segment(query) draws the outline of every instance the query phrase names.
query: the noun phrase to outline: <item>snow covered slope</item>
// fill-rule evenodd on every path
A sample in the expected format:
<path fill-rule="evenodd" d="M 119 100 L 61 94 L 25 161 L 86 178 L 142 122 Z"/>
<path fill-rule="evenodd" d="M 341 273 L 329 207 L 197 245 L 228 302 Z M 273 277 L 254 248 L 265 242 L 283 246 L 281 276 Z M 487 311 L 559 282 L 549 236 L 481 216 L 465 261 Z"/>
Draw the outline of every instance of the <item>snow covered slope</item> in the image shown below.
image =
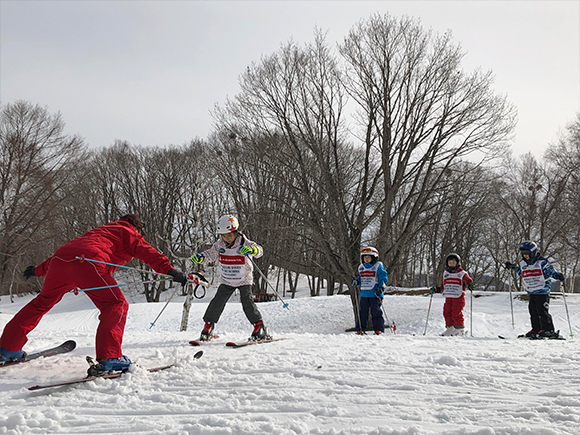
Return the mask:
<path fill-rule="evenodd" d="M 208 298 L 192 305 L 188 332 L 178 332 L 181 319 L 182 299 L 171 302 L 154 327 L 149 327 L 165 303 L 131 303 L 124 344 L 125 354 L 146 368 L 176 361 L 175 368 L 153 374 L 140 369 L 115 380 L 100 379 L 89 383 L 32 392 L 25 389 L 32 385 L 82 376 L 86 371 L 85 355 L 94 355 L 93 344 L 98 314 L 86 296 L 67 294 L 30 335 L 25 350 L 32 352 L 74 338 L 78 346 L 72 353 L 0 369 L 1 402 L 0 433 L 135 434 L 252 434 L 511 435 L 543 435 L 580 434 L 580 354 L 577 340 L 571 339 L 562 298 L 553 299 L 551 309 L 555 324 L 569 340 L 561 341 L 499 340 L 498 333 L 511 338 L 530 329 L 526 301 L 514 300 L 515 330 L 512 326 L 508 293 L 485 294 L 473 299 L 473 337 L 443 337 L 442 296 L 434 295 L 427 334 L 423 336 L 429 296 L 386 296 L 385 307 L 390 320 L 396 321 L 397 331 L 380 336 L 357 336 L 344 330 L 353 326 L 352 310 L 348 296 L 291 299 L 287 310 L 278 302 L 258 304 L 272 335 L 287 338 L 283 341 L 237 349 L 225 348 L 224 342 L 245 340 L 252 330 L 237 301 L 230 301 L 215 331 L 221 338 L 203 346 L 204 356 L 197 361 L 192 356 L 199 350 L 186 343 L 199 335 Z M 29 298 L 19 299 L 12 305 L 5 296 L 0 303 L 0 324 L 1 328 Z M 580 325 L 580 295 L 566 296 L 575 335 Z M 466 309 L 466 326 L 470 324 L 468 299 Z"/>

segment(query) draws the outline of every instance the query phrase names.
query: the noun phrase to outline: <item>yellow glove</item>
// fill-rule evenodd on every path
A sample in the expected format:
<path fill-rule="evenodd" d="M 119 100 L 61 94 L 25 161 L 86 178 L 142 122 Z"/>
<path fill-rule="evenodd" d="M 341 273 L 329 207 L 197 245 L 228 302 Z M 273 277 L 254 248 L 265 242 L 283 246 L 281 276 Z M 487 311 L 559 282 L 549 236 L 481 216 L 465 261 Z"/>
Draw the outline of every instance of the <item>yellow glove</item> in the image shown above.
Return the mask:
<path fill-rule="evenodd" d="M 240 254 L 244 255 L 249 254 L 253 256 L 255 256 L 258 252 L 258 251 L 257 247 L 253 246 L 242 246 L 239 251 Z"/>
<path fill-rule="evenodd" d="M 201 254 L 197 253 L 191 257 L 190 262 L 193 264 L 200 264 L 203 262 L 204 258 L 205 257 Z"/>

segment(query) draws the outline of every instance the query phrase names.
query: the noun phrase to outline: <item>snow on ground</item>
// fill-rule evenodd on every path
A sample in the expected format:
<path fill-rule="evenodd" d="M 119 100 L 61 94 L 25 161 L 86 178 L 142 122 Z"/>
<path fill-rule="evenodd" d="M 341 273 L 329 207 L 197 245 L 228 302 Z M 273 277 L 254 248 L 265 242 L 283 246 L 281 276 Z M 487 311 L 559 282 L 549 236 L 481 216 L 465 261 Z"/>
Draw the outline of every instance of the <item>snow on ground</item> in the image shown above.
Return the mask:
<path fill-rule="evenodd" d="M 236 349 L 224 347 L 224 342 L 245 340 L 252 330 L 234 296 L 214 331 L 222 337 L 201 347 L 205 354 L 198 361 L 192 357 L 200 349 L 188 345 L 188 341 L 198 337 L 209 296 L 192 304 L 189 332 L 179 332 L 183 299 L 175 297 L 152 328 L 150 324 L 166 304 L 132 301 L 125 334 L 124 353 L 146 368 L 177 361 L 175 368 L 151 374 L 140 368 L 115 380 L 100 379 L 93 382 L 30 392 L 28 386 L 82 376 L 86 373 L 85 355 L 94 355 L 93 344 L 98 314 L 86 296 L 67 294 L 30 335 L 25 350 L 33 352 L 74 338 L 78 344 L 74 352 L 0 369 L 1 412 L 0 433 L 19 434 L 61 433 L 74 434 L 253 434 L 494 435 L 539 435 L 580 434 L 580 354 L 577 340 L 558 341 L 498 340 L 498 333 L 512 338 L 529 329 L 527 302 L 514 299 L 515 330 L 511 318 L 508 293 L 486 293 L 473 299 L 473 337 L 439 337 L 444 327 L 442 315 L 443 297 L 434 295 L 427 332 L 423 335 L 429 300 L 429 296 L 386 296 L 385 305 L 389 319 L 397 322 L 396 334 L 358 336 L 344 331 L 353 324 L 350 300 L 347 296 L 288 299 L 289 309 L 276 302 L 258 304 L 271 333 L 285 341 Z M 551 309 L 556 327 L 569 337 L 568 323 L 562 297 L 553 299 Z M 6 296 L 0 302 L 0 328 L 30 298 L 18 298 L 12 305 Z M 580 325 L 580 295 L 566 296 L 574 334 Z M 468 297 L 465 324 L 470 325 Z"/>

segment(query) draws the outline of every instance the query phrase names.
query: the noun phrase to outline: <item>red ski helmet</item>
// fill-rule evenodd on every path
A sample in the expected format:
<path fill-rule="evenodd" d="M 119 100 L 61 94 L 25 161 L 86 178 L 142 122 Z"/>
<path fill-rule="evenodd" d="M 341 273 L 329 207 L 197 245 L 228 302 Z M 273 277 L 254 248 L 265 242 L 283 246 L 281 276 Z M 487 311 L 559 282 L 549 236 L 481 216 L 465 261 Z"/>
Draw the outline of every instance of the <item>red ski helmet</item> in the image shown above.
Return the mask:
<path fill-rule="evenodd" d="M 363 261 L 363 257 L 366 256 L 371 256 L 373 260 L 372 262 L 375 263 L 379 258 L 379 253 L 377 249 L 371 246 L 366 246 L 362 248 L 361 249 L 360 256 L 361 260 L 361 264 Z"/>

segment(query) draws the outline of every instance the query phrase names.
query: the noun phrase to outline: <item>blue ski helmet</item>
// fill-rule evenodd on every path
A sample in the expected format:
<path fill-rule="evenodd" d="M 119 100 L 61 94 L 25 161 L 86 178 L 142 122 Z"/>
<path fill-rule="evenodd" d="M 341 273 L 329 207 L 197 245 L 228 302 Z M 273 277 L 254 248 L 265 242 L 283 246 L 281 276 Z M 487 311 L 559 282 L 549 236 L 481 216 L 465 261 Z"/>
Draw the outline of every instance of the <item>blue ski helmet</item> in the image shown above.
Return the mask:
<path fill-rule="evenodd" d="M 532 241 L 525 241 L 520 244 L 519 248 L 523 259 L 530 264 L 534 263 L 540 255 L 539 249 L 536 243 Z M 522 255 L 529 255 L 529 259 L 526 260 Z"/>

